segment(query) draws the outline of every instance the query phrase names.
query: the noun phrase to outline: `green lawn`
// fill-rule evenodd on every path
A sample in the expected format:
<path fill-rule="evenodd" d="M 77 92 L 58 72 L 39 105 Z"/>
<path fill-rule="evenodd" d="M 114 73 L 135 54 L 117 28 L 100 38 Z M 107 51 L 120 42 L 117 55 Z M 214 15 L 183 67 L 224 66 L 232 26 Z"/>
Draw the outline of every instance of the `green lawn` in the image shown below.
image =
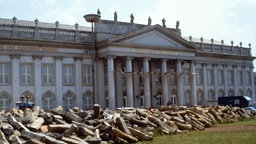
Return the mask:
<path fill-rule="evenodd" d="M 154 137 L 154 140 L 149 142 L 141 142 L 138 144 L 256 144 L 256 130 L 255 128 L 253 129 L 234 130 L 220 131 L 191 131 L 191 132 L 187 134 L 167 135 L 160 136 Z M 248 120 L 250 121 L 245 121 L 241 122 L 226 124 L 219 125 L 215 125 L 214 127 L 233 126 L 256 126 L 256 120 Z"/>

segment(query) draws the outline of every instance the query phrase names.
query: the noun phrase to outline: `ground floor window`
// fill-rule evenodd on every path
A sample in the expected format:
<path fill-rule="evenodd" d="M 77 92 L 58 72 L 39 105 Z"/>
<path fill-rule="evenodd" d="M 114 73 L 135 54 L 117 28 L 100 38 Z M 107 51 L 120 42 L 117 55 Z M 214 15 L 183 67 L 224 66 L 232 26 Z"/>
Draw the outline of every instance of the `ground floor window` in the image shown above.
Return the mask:
<path fill-rule="evenodd" d="M 8 95 L 4 94 L 0 96 L 0 110 L 9 110 L 10 108 L 10 101 Z"/>
<path fill-rule="evenodd" d="M 47 92 L 43 95 L 42 99 L 42 103 L 43 105 L 42 106 L 44 110 L 47 110 L 52 109 L 56 107 L 56 99 L 53 93 L 49 92 Z"/>
<path fill-rule="evenodd" d="M 64 95 L 63 99 L 64 103 L 64 109 L 67 110 L 68 110 L 75 106 L 75 98 L 73 93 L 69 92 L 68 92 Z"/>
<path fill-rule="evenodd" d="M 140 107 L 143 108 L 144 106 L 144 96 L 140 96 Z"/>
<path fill-rule="evenodd" d="M 83 96 L 83 107 L 84 109 L 88 109 L 92 108 L 93 103 L 93 99 L 92 92 L 91 91 L 87 91 Z"/>

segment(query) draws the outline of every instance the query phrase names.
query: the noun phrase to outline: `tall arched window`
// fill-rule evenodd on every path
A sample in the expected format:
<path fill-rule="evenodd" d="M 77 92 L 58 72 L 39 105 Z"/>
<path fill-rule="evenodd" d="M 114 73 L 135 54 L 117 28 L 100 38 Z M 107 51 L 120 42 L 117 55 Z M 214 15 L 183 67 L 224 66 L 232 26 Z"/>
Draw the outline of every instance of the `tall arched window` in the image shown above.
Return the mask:
<path fill-rule="evenodd" d="M 47 110 L 55 108 L 57 106 L 56 99 L 56 98 L 52 92 L 48 91 L 44 93 L 42 97 L 42 108 L 45 110 Z"/>
<path fill-rule="evenodd" d="M 233 89 L 229 89 L 228 94 L 230 96 L 234 96 L 234 90 Z"/>
<path fill-rule="evenodd" d="M 127 105 L 127 94 L 125 90 L 123 93 L 122 100 L 123 98 L 123 107 L 126 107 Z"/>
<path fill-rule="evenodd" d="M 83 98 L 83 107 L 84 109 L 88 109 L 92 108 L 93 102 L 92 96 L 93 98 L 92 93 L 90 90 L 87 90 L 83 95 L 82 100 Z"/>
<path fill-rule="evenodd" d="M 202 89 L 198 89 L 197 92 L 197 104 L 202 105 L 204 100 L 204 95 Z"/>
<path fill-rule="evenodd" d="M 208 96 L 209 100 L 215 100 L 215 94 L 213 90 L 211 88 L 208 92 L 208 93 L 209 98 Z"/>
<path fill-rule="evenodd" d="M 218 92 L 218 97 L 223 97 L 224 95 L 224 90 L 220 89 Z"/>
<path fill-rule="evenodd" d="M 108 94 L 108 90 L 106 90 L 105 93 L 105 106 L 108 107 L 109 105 Z"/>
<path fill-rule="evenodd" d="M 191 94 L 190 90 L 186 90 L 184 94 L 184 99 L 185 97 L 184 101 L 185 99 L 185 104 L 188 106 L 192 105 L 191 104 Z"/>
<path fill-rule="evenodd" d="M 35 98 L 31 92 L 27 91 L 23 92 L 21 96 L 28 96 L 28 100 L 31 102 L 35 102 Z"/>
<path fill-rule="evenodd" d="M 247 91 L 247 96 L 252 97 L 252 94 L 251 89 L 248 88 Z"/>
<path fill-rule="evenodd" d="M 242 96 L 243 95 L 243 91 L 244 90 L 240 89 L 238 91 L 238 96 Z"/>
<path fill-rule="evenodd" d="M 5 93 L 1 93 L 0 96 L 0 110 L 9 110 L 10 108 L 11 103 L 10 105 L 11 101 L 10 98 L 8 94 L 4 92 Z"/>
<path fill-rule="evenodd" d="M 64 107 L 65 110 L 69 110 L 71 108 L 75 106 L 75 98 L 74 94 L 70 91 L 67 91 L 64 95 L 63 97 Z"/>

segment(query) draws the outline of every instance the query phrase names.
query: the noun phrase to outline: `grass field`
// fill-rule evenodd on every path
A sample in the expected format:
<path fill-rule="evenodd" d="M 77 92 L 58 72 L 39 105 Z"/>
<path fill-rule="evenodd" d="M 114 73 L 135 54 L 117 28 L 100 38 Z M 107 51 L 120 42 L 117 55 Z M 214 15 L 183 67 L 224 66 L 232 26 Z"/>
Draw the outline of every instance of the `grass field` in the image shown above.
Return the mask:
<path fill-rule="evenodd" d="M 149 142 L 141 142 L 138 144 L 256 144 L 256 120 L 254 119 L 255 120 L 251 120 L 233 123 L 227 124 L 216 125 L 211 128 L 207 129 L 203 131 L 191 131 L 191 132 L 187 134 L 167 135 L 160 136 L 154 137 L 154 140 Z"/>

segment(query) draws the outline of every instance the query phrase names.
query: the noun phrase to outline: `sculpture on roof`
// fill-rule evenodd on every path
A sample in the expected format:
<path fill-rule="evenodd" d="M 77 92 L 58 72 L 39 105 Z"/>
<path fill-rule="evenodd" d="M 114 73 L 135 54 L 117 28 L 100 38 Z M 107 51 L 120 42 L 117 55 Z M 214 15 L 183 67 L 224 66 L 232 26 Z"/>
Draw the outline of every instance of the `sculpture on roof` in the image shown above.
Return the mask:
<path fill-rule="evenodd" d="M 98 16 L 99 15 L 101 15 L 101 13 L 99 9 L 97 11 Z"/>
<path fill-rule="evenodd" d="M 134 17 L 132 13 L 130 16 L 130 23 L 134 23 Z"/>
<path fill-rule="evenodd" d="M 151 25 L 152 21 L 149 15 L 148 21 L 148 25 Z"/>
<path fill-rule="evenodd" d="M 166 27 L 165 23 L 166 21 L 164 17 L 162 20 L 162 23 L 163 27 Z"/>
<path fill-rule="evenodd" d="M 117 16 L 118 18 L 116 10 L 114 13 L 114 21 L 117 21 Z"/>
<path fill-rule="evenodd" d="M 176 29 L 179 29 L 180 22 L 177 20 L 176 25 Z"/>

